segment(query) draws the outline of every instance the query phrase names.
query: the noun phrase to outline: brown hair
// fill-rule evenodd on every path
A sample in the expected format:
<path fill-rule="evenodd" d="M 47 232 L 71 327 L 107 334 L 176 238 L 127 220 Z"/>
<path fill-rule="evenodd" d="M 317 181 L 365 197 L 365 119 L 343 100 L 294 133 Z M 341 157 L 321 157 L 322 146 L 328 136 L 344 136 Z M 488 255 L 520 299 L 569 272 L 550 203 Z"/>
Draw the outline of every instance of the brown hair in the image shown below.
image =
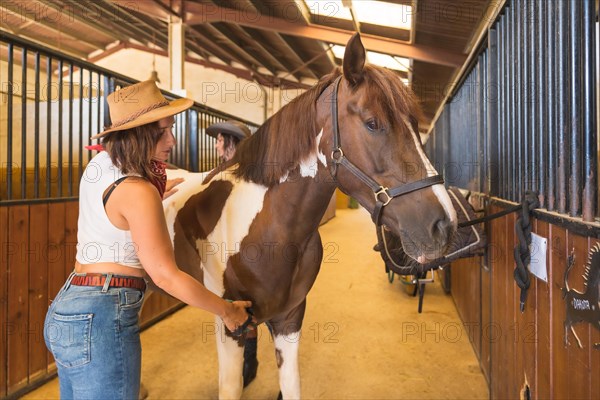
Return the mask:
<path fill-rule="evenodd" d="M 155 122 L 125 130 L 112 132 L 103 137 L 102 144 L 109 155 L 114 165 L 117 166 L 124 175 L 137 175 L 151 180 L 155 178 L 155 175 L 152 171 L 150 163 L 153 157 L 158 142 L 162 134 L 159 128 L 159 122 Z"/>
<path fill-rule="evenodd" d="M 222 157 L 222 161 L 226 161 L 232 157 L 231 154 L 235 152 L 236 148 L 240 141 L 240 139 L 232 135 L 225 133 L 221 133 L 221 135 L 223 139 L 223 144 L 224 156 Z"/>

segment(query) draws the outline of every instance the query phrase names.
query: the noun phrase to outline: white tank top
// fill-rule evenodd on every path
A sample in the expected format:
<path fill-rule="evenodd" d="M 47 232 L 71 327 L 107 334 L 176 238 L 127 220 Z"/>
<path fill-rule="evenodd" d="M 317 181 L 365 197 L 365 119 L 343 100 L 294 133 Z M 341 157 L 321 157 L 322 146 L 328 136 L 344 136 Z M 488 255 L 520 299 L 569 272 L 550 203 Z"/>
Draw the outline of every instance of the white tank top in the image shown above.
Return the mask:
<path fill-rule="evenodd" d="M 143 269 L 137 254 L 137 248 L 132 239 L 130 231 L 117 228 L 110 221 L 106 213 L 103 203 L 103 195 L 106 189 L 116 181 L 124 176 L 121 172 L 112 162 L 107 152 L 102 151 L 91 160 L 84 171 L 80 184 L 79 197 L 78 238 L 76 260 L 82 264 L 91 264 L 105 262 L 115 263 L 134 268 Z"/>

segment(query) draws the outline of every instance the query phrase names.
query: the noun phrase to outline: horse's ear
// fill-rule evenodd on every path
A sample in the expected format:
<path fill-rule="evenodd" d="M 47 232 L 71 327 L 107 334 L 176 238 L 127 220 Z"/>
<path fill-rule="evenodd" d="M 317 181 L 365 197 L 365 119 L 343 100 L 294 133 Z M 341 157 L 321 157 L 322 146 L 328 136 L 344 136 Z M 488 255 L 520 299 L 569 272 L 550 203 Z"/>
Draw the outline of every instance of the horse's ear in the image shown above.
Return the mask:
<path fill-rule="evenodd" d="M 344 76 L 353 86 L 358 84 L 362 79 L 362 75 L 366 57 L 365 49 L 361 41 L 359 33 L 355 33 L 346 45 L 343 62 L 343 70 Z"/>

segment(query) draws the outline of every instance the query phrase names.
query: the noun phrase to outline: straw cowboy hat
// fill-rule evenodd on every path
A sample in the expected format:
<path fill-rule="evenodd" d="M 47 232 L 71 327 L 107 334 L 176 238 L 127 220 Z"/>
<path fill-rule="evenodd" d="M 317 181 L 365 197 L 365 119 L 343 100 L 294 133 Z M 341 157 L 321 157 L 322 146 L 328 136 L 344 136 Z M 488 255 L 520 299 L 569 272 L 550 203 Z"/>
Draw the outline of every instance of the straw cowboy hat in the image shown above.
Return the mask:
<path fill-rule="evenodd" d="M 170 102 L 166 100 L 156 85 L 154 81 L 149 80 L 119 89 L 107 96 L 107 100 L 109 107 L 112 124 L 109 128 L 98 134 L 90 138 L 97 139 L 111 132 L 129 129 L 148 124 L 179 113 L 189 108 L 193 105 L 193 100 L 185 98 L 177 99 Z"/>
<path fill-rule="evenodd" d="M 228 134 L 233 136 L 239 139 L 240 141 L 251 136 L 250 129 L 244 124 L 238 121 L 234 120 L 228 120 L 223 122 L 219 122 L 211 125 L 206 129 L 206 133 L 211 136 L 216 138 L 219 133 L 224 134 Z"/>

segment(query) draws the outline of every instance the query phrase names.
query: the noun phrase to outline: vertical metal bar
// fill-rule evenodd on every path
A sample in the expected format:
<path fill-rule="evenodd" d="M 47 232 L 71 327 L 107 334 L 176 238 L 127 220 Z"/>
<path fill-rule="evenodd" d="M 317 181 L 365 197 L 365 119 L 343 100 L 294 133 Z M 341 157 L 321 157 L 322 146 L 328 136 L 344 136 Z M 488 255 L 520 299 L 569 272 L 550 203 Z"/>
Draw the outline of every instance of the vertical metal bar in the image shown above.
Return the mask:
<path fill-rule="evenodd" d="M 106 76 L 104 78 L 104 93 L 103 97 L 104 99 L 103 103 L 104 107 L 104 129 L 108 128 L 111 124 L 109 108 L 107 100 L 107 96 L 114 91 L 115 82 L 114 79 Z"/>
<path fill-rule="evenodd" d="M 63 60 L 59 58 L 58 67 L 58 135 L 57 140 L 58 144 L 57 167 L 57 184 L 58 190 L 57 197 L 63 197 L 63 178 L 62 170 L 63 136 Z"/>
<path fill-rule="evenodd" d="M 69 197 L 73 196 L 73 148 L 74 144 L 73 137 L 74 134 L 73 129 L 73 110 L 74 94 L 73 96 L 74 86 L 73 78 L 74 70 L 72 61 L 69 65 L 69 103 L 68 108 L 69 112 L 68 129 L 68 184 L 67 192 Z"/>
<path fill-rule="evenodd" d="M 555 138 L 558 129 L 556 124 L 557 114 L 556 89 L 557 85 L 556 74 L 556 53 L 555 46 L 552 45 L 547 47 L 546 66 L 547 70 L 545 74 L 546 80 L 545 85 L 547 88 L 546 104 L 544 109 L 545 117 L 543 120 L 547 121 L 547 129 L 545 132 L 547 139 L 547 152 L 548 156 L 547 163 L 547 190 L 546 195 L 547 199 L 546 208 L 550 211 L 554 211 L 557 205 L 556 186 L 557 153 L 556 155 L 557 142 Z M 552 4 L 546 8 L 546 18 L 545 31 L 548 42 L 555 42 L 556 34 L 556 25 L 555 21 L 556 17 L 555 8 Z M 545 4 L 545 0 L 539 0 Z"/>
<path fill-rule="evenodd" d="M 504 132 L 502 111 L 504 102 L 503 95 L 504 90 L 503 81 L 503 75 L 504 65 L 502 65 L 503 53 L 503 28 L 505 16 L 501 16 L 495 30 L 496 43 L 495 58 L 490 57 L 490 63 L 494 63 L 497 65 L 492 65 L 488 64 L 488 73 L 490 78 L 489 99 L 490 103 L 494 101 L 494 93 L 496 96 L 496 115 L 490 115 L 490 118 L 496 118 L 496 132 L 492 129 L 493 123 L 488 123 L 489 133 L 489 157 L 487 174 L 492 183 L 489 194 L 500 198 L 502 190 L 502 170 L 500 161 L 502 158 L 502 139 Z M 496 69 L 496 77 L 492 77 L 491 71 Z M 491 104 L 489 108 L 493 109 L 495 105 Z M 494 78 L 496 84 L 492 83 Z M 495 188 L 493 184 L 495 180 Z"/>
<path fill-rule="evenodd" d="M 34 96 L 34 168 L 34 189 L 33 198 L 39 198 L 39 185 L 40 187 L 39 176 L 40 163 L 39 156 L 39 143 L 40 139 L 39 135 L 40 121 L 39 119 L 40 107 L 40 54 L 38 50 L 35 53 L 34 75 L 35 79 Z"/>
<path fill-rule="evenodd" d="M 48 55 L 46 69 L 47 79 L 46 90 L 46 105 L 47 110 L 46 127 L 47 127 L 46 134 L 46 197 L 51 198 L 51 177 L 52 173 L 51 154 L 52 138 L 51 134 L 52 130 L 51 123 L 52 125 L 52 111 L 51 107 L 52 101 L 52 57 Z"/>
<path fill-rule="evenodd" d="M 21 102 L 22 100 L 21 109 L 21 199 L 27 199 L 27 119 L 27 48 L 23 46 L 22 51 L 22 73 Z"/>
<path fill-rule="evenodd" d="M 538 50 L 536 45 L 539 34 L 537 21 L 539 17 L 538 10 L 536 6 L 536 0 L 528 0 L 528 26 L 529 30 L 528 37 L 529 41 L 527 54 L 528 54 L 527 63 L 529 67 L 529 71 L 530 81 L 526 76 L 525 83 L 530 82 L 528 86 L 528 96 L 531 101 L 527 104 L 529 111 L 527 125 L 527 135 L 529 139 L 529 144 L 527 148 L 528 168 L 529 173 L 527 176 L 530 190 L 538 190 L 537 171 L 540 167 L 537 157 L 536 150 L 538 147 L 540 133 L 537 127 L 537 105 L 539 101 L 537 94 L 537 90 L 539 71 L 537 65 Z"/>
<path fill-rule="evenodd" d="M 581 97 L 582 93 L 581 76 L 582 58 L 581 45 L 581 33 L 582 1 L 576 1 L 571 3 L 571 8 L 569 25 L 570 27 L 569 34 L 571 38 L 570 55 L 570 91 L 571 111 L 570 116 L 572 132 L 570 136 L 571 141 L 570 158 L 569 199 L 569 214 L 572 216 L 579 216 L 581 209 L 581 196 L 582 184 L 581 174 L 582 170 L 581 166 L 582 120 L 582 106 Z"/>
<path fill-rule="evenodd" d="M 202 158 L 201 146 L 200 142 L 201 138 L 201 129 L 200 112 L 198 111 L 194 113 L 195 124 L 196 146 L 197 144 L 196 151 L 196 155 L 195 160 L 196 164 L 196 168 L 195 172 L 200 172 Z"/>
<path fill-rule="evenodd" d="M 536 83 L 537 100 L 535 104 L 537 106 L 535 126 L 533 130 L 539 141 L 537 158 L 539 165 L 537 172 L 537 187 L 539 195 L 540 207 L 544 209 L 547 205 L 546 193 L 547 181 L 546 173 L 548 154 L 547 114 L 545 113 L 547 101 L 548 101 L 546 91 L 547 86 L 546 75 L 546 65 L 548 61 L 546 54 L 547 33 L 545 29 L 545 23 L 547 2 L 544 0 L 536 0 L 538 3 L 538 11 L 536 14 L 536 24 L 534 37 L 536 37 L 536 64 L 534 68 L 538 73 Z"/>
<path fill-rule="evenodd" d="M 78 143 L 78 147 L 77 152 L 78 156 L 77 179 L 81 178 L 83 171 L 83 141 L 83 92 L 84 82 L 83 71 L 83 67 L 78 68 L 80 72 L 79 79 L 79 122 Z"/>
<path fill-rule="evenodd" d="M 509 50 L 509 28 L 510 16 L 509 11 L 502 17 L 501 24 L 501 34 L 502 46 L 500 52 L 501 56 L 500 63 L 502 73 L 501 80 L 501 124 L 500 151 L 501 157 L 499 161 L 501 165 L 499 165 L 500 175 L 500 197 L 504 198 L 508 198 L 509 174 L 508 145 L 509 123 L 509 115 L 510 93 L 511 93 L 508 74 L 509 68 L 508 58 Z"/>
<path fill-rule="evenodd" d="M 482 78 L 482 83 L 480 87 L 481 92 L 480 103 L 480 107 L 481 113 L 480 117 L 482 128 L 481 135 L 477 135 L 479 139 L 480 162 L 478 179 L 479 183 L 479 191 L 483 193 L 489 192 L 489 185 L 486 181 L 486 166 L 489 161 L 489 155 L 487 145 L 489 132 L 488 128 L 489 102 L 487 101 L 488 97 L 488 83 L 490 78 L 488 75 L 488 67 L 490 55 L 490 50 L 489 49 L 483 53 Z"/>
<path fill-rule="evenodd" d="M 595 1 L 591 0 L 584 0 L 582 4 L 583 8 L 582 25 L 583 97 L 582 101 L 585 108 L 582 113 L 583 119 L 583 147 L 584 151 L 583 160 L 583 169 L 584 185 L 582 215 L 584 221 L 593 221 L 595 216 L 597 201 L 597 177 L 596 172 L 598 159 L 597 154 L 597 122 L 596 95 L 595 91 L 596 85 L 596 56 L 595 51 L 596 47 L 595 10 Z"/>
<path fill-rule="evenodd" d="M 97 102 L 97 111 L 96 132 L 93 133 L 95 134 L 100 133 L 102 130 L 101 122 L 103 118 L 102 117 L 103 96 L 102 83 L 103 82 L 102 75 L 99 71 L 98 74 L 98 79 Z M 106 90 L 106 87 L 104 87 L 104 90 Z M 91 156 L 91 151 L 90 153 L 90 158 Z"/>
<path fill-rule="evenodd" d="M 498 196 L 498 155 L 497 151 L 498 147 L 499 117 L 498 119 L 499 105 L 499 81 L 498 76 L 499 72 L 498 51 L 498 34 L 499 24 L 497 24 L 495 29 L 490 29 L 488 33 L 488 51 L 489 53 L 486 67 L 487 69 L 487 81 L 485 86 L 487 87 L 487 95 L 485 96 L 487 107 L 487 112 L 485 116 L 487 119 L 486 139 L 485 144 L 487 151 L 487 157 L 482 158 L 487 167 L 482 175 L 486 181 L 483 192 L 489 195 Z"/>
<path fill-rule="evenodd" d="M 192 109 L 187 113 L 187 117 L 189 129 L 190 145 L 190 170 L 194 172 L 198 172 L 198 135 L 197 115 L 196 111 Z"/>
<path fill-rule="evenodd" d="M 88 92 L 88 134 L 84 141 L 80 144 L 83 146 L 89 144 L 89 138 L 94 135 L 92 129 L 93 129 L 92 125 L 93 121 L 93 91 L 94 87 L 93 82 L 93 72 L 89 69 Z M 87 161 L 91 160 L 91 152 L 89 149 L 87 152 Z"/>
<path fill-rule="evenodd" d="M 7 57 L 8 67 L 7 75 L 8 81 L 7 86 L 8 90 L 7 97 L 7 171 L 7 199 L 12 200 L 12 179 L 13 139 L 13 104 L 14 80 L 13 76 L 14 60 L 14 48 L 12 43 L 8 43 L 8 59 Z"/>
<path fill-rule="evenodd" d="M 568 163 L 567 156 L 569 152 L 570 143 L 568 139 L 571 133 L 571 129 L 569 125 L 568 66 L 567 62 L 570 55 L 568 48 L 569 44 L 569 38 L 567 30 L 568 25 L 569 5 L 569 1 L 561 1 L 557 3 L 557 19 L 556 34 L 554 42 L 557 43 L 557 68 L 556 75 L 558 83 L 557 92 L 557 120 L 558 144 L 557 148 L 558 152 L 557 185 L 556 192 L 558 195 L 557 209 L 559 213 L 565 213 L 567 209 L 567 175 Z"/>
<path fill-rule="evenodd" d="M 520 25 L 518 30 L 520 35 L 518 59 L 519 61 L 519 74 L 518 85 L 520 92 L 519 98 L 519 120 L 520 124 L 518 146 L 519 150 L 520 176 L 519 194 L 516 200 L 520 201 L 525 190 L 528 189 L 529 171 L 529 167 L 528 150 L 529 146 L 528 127 L 528 110 L 531 100 L 529 96 L 528 87 L 529 72 L 528 63 L 528 55 L 529 51 L 528 46 L 528 7 L 529 0 L 522 0 L 520 3 Z"/>
<path fill-rule="evenodd" d="M 511 6 L 511 18 L 509 30 L 511 39 L 509 63 L 510 67 L 509 71 L 510 85 L 510 108 L 508 114 L 510 116 L 509 143 L 509 166 L 510 170 L 509 187 L 510 189 L 508 199 L 514 201 L 518 195 L 517 189 L 518 187 L 517 179 L 519 167 L 517 161 L 516 148 L 518 124 L 517 123 L 518 118 L 517 97 L 517 80 L 516 76 L 518 72 L 518 63 L 516 62 L 518 50 L 518 37 L 517 16 L 518 4 L 513 3 Z"/>

